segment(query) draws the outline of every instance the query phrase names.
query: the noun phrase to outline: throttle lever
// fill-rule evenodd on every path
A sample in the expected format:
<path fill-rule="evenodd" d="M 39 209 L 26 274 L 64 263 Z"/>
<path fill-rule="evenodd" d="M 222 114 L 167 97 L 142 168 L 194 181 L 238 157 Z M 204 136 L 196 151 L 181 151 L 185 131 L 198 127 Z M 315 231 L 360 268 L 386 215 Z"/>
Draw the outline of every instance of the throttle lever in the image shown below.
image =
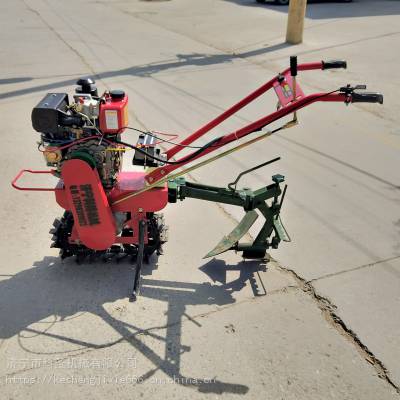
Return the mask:
<path fill-rule="evenodd" d="M 342 93 L 344 93 L 348 95 L 352 94 L 355 90 L 363 90 L 367 89 L 367 86 L 365 84 L 361 84 L 354 86 L 354 87 L 349 84 L 348 84 L 344 87 L 342 87 L 338 90 Z"/>

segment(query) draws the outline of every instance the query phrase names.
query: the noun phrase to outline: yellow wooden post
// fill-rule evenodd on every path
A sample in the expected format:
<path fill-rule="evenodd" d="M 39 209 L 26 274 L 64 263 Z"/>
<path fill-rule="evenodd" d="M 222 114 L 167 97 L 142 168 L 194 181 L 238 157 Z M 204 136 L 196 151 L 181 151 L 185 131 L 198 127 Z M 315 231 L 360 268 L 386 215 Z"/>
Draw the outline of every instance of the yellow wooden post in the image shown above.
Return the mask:
<path fill-rule="evenodd" d="M 306 10 L 307 0 L 290 0 L 287 27 L 286 42 L 293 44 L 297 44 L 302 42 L 303 40 L 304 19 Z"/>

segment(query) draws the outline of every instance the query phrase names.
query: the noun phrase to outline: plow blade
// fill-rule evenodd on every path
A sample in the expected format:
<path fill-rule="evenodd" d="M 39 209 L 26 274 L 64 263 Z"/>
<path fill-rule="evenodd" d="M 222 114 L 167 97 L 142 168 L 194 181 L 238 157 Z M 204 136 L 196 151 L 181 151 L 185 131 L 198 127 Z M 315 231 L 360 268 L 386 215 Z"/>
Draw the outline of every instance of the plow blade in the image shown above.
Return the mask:
<path fill-rule="evenodd" d="M 274 219 L 274 226 L 279 237 L 281 241 L 288 242 L 292 241 L 291 240 L 290 237 L 285 228 L 281 220 L 280 215 L 279 215 L 275 218 Z"/>
<path fill-rule="evenodd" d="M 239 223 L 229 235 L 224 236 L 214 249 L 209 252 L 204 258 L 212 257 L 222 253 L 232 248 L 249 230 L 257 219 L 259 214 L 254 210 L 250 210 L 252 211 L 248 211 Z"/>

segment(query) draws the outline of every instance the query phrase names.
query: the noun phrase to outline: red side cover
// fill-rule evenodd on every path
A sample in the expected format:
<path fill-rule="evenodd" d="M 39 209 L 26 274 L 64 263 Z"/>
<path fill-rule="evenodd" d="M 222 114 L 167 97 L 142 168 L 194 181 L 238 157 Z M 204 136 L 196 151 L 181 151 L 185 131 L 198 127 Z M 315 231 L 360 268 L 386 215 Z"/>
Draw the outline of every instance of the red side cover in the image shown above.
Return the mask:
<path fill-rule="evenodd" d="M 91 249 L 98 250 L 104 250 L 110 247 L 115 241 L 115 234 L 116 230 L 112 213 L 105 193 L 101 184 L 97 170 L 93 168 L 84 161 L 77 159 L 67 160 L 63 165 L 61 172 L 65 188 L 66 197 L 74 217 L 75 225 L 80 239 L 84 245 Z"/>

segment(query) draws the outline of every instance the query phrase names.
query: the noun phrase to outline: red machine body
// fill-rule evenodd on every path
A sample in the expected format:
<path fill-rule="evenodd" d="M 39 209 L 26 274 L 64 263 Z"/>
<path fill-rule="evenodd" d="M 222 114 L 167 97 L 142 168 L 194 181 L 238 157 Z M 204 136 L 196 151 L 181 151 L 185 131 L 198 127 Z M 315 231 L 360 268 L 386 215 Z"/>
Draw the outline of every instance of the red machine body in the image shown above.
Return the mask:
<path fill-rule="evenodd" d="M 63 178 L 58 183 L 55 193 L 57 203 L 64 209 L 72 212 L 76 221 L 71 236 L 69 240 L 71 244 L 82 242 L 85 246 L 95 250 L 105 250 L 115 244 L 136 244 L 138 240 L 138 223 L 146 218 L 147 213 L 152 213 L 162 210 L 168 204 L 168 189 L 166 184 L 161 187 L 157 187 L 145 192 L 140 196 L 132 197 L 123 202 L 113 205 L 113 203 L 127 195 L 143 190 L 145 183 L 145 171 L 129 172 L 119 172 L 114 188 L 106 195 L 102 186 L 97 171 L 81 160 L 69 160 L 63 168 Z M 121 236 L 117 231 L 114 221 L 113 213 L 117 212 L 130 213 L 131 218 L 124 223 L 124 228 L 132 228 L 132 236 Z M 145 243 L 149 242 L 147 232 L 145 232 Z"/>
<path fill-rule="evenodd" d="M 65 162 L 62 169 L 63 192 L 66 201 L 64 205 L 67 210 L 71 211 L 74 217 L 75 227 L 79 236 L 79 240 L 86 246 L 95 250 L 104 250 L 110 247 L 114 243 L 116 228 L 114 220 L 108 200 L 101 183 L 97 170 L 93 169 L 87 162 L 77 159 L 73 159 Z"/>
<path fill-rule="evenodd" d="M 160 187 L 156 187 L 140 194 L 140 196 L 132 197 L 122 202 L 115 204 L 114 203 L 128 194 L 137 192 L 143 189 L 146 183 L 145 179 L 146 173 L 142 171 L 120 172 L 118 175 L 117 181 L 114 187 L 109 194 L 109 200 L 111 204 L 111 207 L 114 212 L 119 211 L 150 212 L 156 212 L 161 210 L 168 204 L 168 191 L 167 184 L 165 184 Z"/>

